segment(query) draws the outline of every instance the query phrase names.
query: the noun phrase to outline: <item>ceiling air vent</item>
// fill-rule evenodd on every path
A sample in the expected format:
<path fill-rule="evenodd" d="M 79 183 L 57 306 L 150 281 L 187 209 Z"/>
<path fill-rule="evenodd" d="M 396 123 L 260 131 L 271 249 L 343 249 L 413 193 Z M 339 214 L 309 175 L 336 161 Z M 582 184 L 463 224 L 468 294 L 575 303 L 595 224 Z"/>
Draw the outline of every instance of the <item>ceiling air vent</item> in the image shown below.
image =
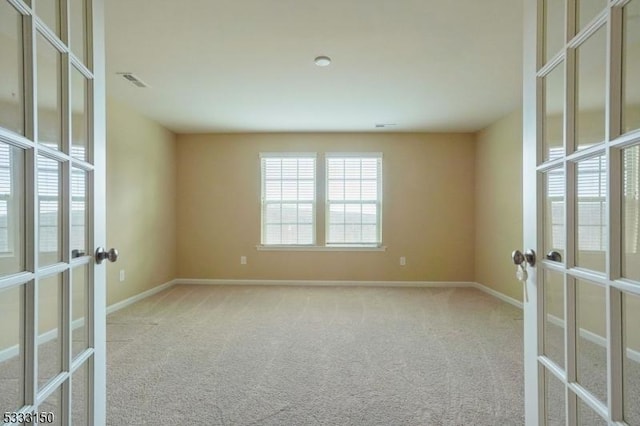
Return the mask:
<path fill-rule="evenodd" d="M 129 81 L 138 87 L 145 88 L 149 87 L 150 86 L 139 79 L 139 78 L 132 73 L 128 72 L 120 72 L 116 74 L 122 75 L 122 77 Z"/>
<path fill-rule="evenodd" d="M 395 123 L 378 123 L 380 124 L 375 124 L 375 127 L 378 128 L 383 128 L 392 127 L 398 125 Z"/>

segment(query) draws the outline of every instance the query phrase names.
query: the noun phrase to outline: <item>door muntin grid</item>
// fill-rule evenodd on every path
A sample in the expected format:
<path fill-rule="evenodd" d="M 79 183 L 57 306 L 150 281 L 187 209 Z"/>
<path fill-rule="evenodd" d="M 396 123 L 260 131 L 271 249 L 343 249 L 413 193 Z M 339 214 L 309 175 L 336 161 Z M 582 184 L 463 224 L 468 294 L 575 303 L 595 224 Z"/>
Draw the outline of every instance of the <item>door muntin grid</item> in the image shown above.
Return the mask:
<path fill-rule="evenodd" d="M 95 338 L 94 333 L 94 263 L 89 249 L 94 245 L 93 159 L 95 86 L 92 59 L 94 2 L 90 0 L 0 0 L 1 21 L 5 30 L 5 20 L 10 19 L 11 43 L 0 43 L 3 76 L 10 75 L 9 114 L 5 114 L 3 99 L 6 82 L 0 84 L 0 179 L 0 304 L 8 319 L 0 324 L 0 348 L 0 413 L 11 412 L 52 411 L 58 424 L 70 424 L 72 417 L 85 419 L 84 424 L 93 424 Z M 101 7 L 101 1 L 95 0 L 95 7 Z M 13 379 L 5 381 L 8 371 Z M 12 328 L 9 334 L 2 328 Z"/>
<path fill-rule="evenodd" d="M 587 421 L 601 423 L 628 420 L 632 425 L 639 407 L 633 403 L 640 395 L 631 395 L 637 388 L 622 371 L 639 371 L 632 347 L 638 336 L 628 325 L 623 331 L 622 326 L 640 318 L 628 318 L 634 310 L 627 309 L 623 315 L 622 303 L 636 303 L 640 294 L 640 279 L 623 273 L 630 268 L 628 259 L 636 218 L 633 164 L 628 160 L 640 146 L 640 132 L 625 126 L 621 116 L 628 113 L 629 98 L 624 89 L 633 86 L 628 69 L 636 60 L 625 59 L 630 53 L 629 18 L 640 4 L 640 0 L 622 1 L 590 1 L 568 0 L 564 2 L 564 43 L 546 39 L 544 35 L 560 33 L 558 21 L 548 17 L 559 14 L 557 5 L 551 0 L 539 0 L 536 7 L 540 16 L 538 31 L 537 99 L 538 189 L 542 203 L 538 203 L 538 247 L 548 248 L 553 238 L 549 184 L 555 170 L 566 171 L 564 185 L 555 185 L 564 192 L 556 196 L 556 202 L 567 200 L 563 221 L 555 219 L 556 224 L 565 224 L 563 239 L 566 243 L 566 253 L 562 262 L 542 261 L 538 275 L 538 356 L 539 422 L 545 424 L 560 417 L 571 425 Z M 564 351 L 550 352 L 548 342 L 558 340 L 556 334 L 546 335 L 549 325 L 549 312 L 556 310 L 559 297 L 546 294 L 550 274 L 564 276 L 564 311 L 561 321 L 556 314 L 551 324 L 564 326 Z M 558 151 L 556 141 L 547 141 L 556 124 L 549 111 L 549 92 L 547 83 L 561 64 L 565 66 L 563 84 L 553 83 L 562 87 L 563 105 L 560 109 L 563 140 Z M 549 382 L 551 375 L 559 380 L 566 396 L 563 407 L 551 404 L 549 396 L 559 394 L 558 380 Z M 548 46 L 556 46 L 559 50 L 551 53 Z M 557 28 L 545 29 L 549 22 Z M 564 364 L 557 360 L 564 353 Z M 586 64 L 599 64 L 591 69 Z"/>

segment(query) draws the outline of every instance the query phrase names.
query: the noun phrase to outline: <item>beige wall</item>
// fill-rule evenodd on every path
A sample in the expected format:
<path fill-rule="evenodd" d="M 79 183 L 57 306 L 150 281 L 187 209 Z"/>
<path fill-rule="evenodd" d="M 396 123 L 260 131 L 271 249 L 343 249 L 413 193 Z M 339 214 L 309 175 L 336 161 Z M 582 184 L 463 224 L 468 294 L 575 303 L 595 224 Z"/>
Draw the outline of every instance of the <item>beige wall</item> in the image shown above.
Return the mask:
<path fill-rule="evenodd" d="M 474 277 L 473 243 L 474 239 L 474 163 L 475 137 L 469 134 L 237 134 L 233 135 L 182 135 L 178 137 L 178 261 L 180 278 L 224 279 L 365 280 L 399 281 L 472 281 Z M 387 252 L 328 252 L 256 251 L 256 245 L 260 243 L 260 153 L 270 151 L 315 152 L 320 153 L 338 151 L 371 151 L 383 153 L 383 242 L 387 247 Z M 407 256 L 407 266 L 399 266 L 399 256 Z M 248 265 L 240 265 L 239 258 L 243 255 L 248 257 Z M 320 206 L 317 220 L 322 224 L 324 215 Z"/>
<path fill-rule="evenodd" d="M 120 257 L 117 263 L 107 264 L 107 304 L 112 304 L 174 279 L 176 275 L 176 236 L 175 232 L 176 214 L 176 147 L 175 136 L 169 131 L 114 100 L 109 100 L 107 104 L 107 245 L 120 249 Z M 125 282 L 118 282 L 120 269 L 125 269 Z"/>
<path fill-rule="evenodd" d="M 476 281 L 499 292 L 519 300 L 523 299 L 522 286 L 515 278 L 515 269 L 510 257 L 512 251 L 516 249 L 523 250 L 522 203 L 522 112 L 518 109 L 478 133 L 475 163 L 475 196 L 476 200 L 475 221 L 476 236 L 475 247 Z"/>

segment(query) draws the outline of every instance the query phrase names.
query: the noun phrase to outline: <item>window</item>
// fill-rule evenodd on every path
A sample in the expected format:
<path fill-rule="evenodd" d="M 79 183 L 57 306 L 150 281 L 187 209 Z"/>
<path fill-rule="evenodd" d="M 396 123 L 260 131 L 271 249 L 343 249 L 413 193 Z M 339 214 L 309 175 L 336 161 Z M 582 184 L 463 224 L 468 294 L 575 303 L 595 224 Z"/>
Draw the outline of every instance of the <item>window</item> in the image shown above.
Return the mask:
<path fill-rule="evenodd" d="M 72 167 L 71 172 L 71 220 L 70 224 L 71 232 L 70 242 L 73 256 L 77 257 L 86 252 L 86 216 L 87 212 L 86 205 L 86 172 L 78 168 Z"/>
<path fill-rule="evenodd" d="M 359 154 L 348 156 L 341 154 L 327 154 L 326 161 L 327 178 L 326 229 L 326 245 L 379 245 L 381 241 L 381 154 L 374 153 L 365 155 Z"/>
<path fill-rule="evenodd" d="M 623 236 L 625 243 L 624 249 L 627 254 L 637 254 L 640 250 L 640 150 L 640 146 L 634 146 L 629 148 L 625 149 L 623 157 L 623 165 L 624 169 L 623 176 L 623 221 L 624 229 Z"/>
<path fill-rule="evenodd" d="M 262 186 L 262 245 L 310 245 L 315 244 L 315 214 L 316 158 L 315 154 L 283 154 L 261 154 Z"/>
<path fill-rule="evenodd" d="M 3 143 L 0 146 L 0 253 L 12 253 L 12 248 L 10 230 L 11 211 L 10 206 L 13 185 L 11 173 L 12 168 L 11 147 Z"/>
<path fill-rule="evenodd" d="M 606 159 L 603 155 L 578 162 L 577 168 L 577 215 L 578 249 L 590 251 L 605 251 L 607 242 L 606 227 Z"/>
<path fill-rule="evenodd" d="M 39 249 L 41 253 L 55 253 L 59 252 L 61 243 L 58 237 L 59 231 L 61 228 L 61 216 L 59 208 L 60 192 L 60 182 L 61 164 L 57 161 L 40 155 L 37 162 L 37 174 L 39 213 Z"/>
<path fill-rule="evenodd" d="M 381 245 L 382 153 L 325 153 L 324 169 L 318 174 L 326 178 L 319 182 L 316 178 L 316 153 L 261 153 L 262 191 L 261 246 L 266 249 L 270 246 L 277 250 L 279 246 L 307 246 L 311 250 L 341 247 L 368 250 L 385 250 Z M 316 208 L 325 210 L 325 223 L 316 223 Z M 325 188 L 326 199 L 317 206 L 316 192 L 322 193 L 321 187 Z M 324 241 L 316 242 L 316 235 L 324 235 Z"/>
<path fill-rule="evenodd" d="M 577 165 L 576 187 L 577 203 L 577 233 L 579 250 L 594 251 L 605 251 L 607 242 L 606 227 L 606 160 L 604 156 L 600 156 L 581 161 Z M 564 171 L 556 169 L 548 173 L 548 196 L 551 202 L 552 243 L 554 247 L 565 247 L 565 218 L 564 203 L 565 181 Z M 563 153 L 563 147 L 550 149 L 550 160 L 561 157 Z"/>

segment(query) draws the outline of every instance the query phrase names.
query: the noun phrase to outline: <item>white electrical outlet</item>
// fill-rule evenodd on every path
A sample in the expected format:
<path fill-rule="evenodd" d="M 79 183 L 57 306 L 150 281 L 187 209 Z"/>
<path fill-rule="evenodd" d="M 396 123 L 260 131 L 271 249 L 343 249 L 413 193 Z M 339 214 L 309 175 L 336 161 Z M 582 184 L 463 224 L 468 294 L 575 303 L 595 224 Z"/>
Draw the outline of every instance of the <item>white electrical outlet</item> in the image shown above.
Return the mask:
<path fill-rule="evenodd" d="M 125 270 L 123 269 L 122 268 L 119 272 L 119 280 L 120 282 L 124 282 L 125 280 Z"/>
<path fill-rule="evenodd" d="M 402 256 L 401 258 L 400 256 L 400 264 L 401 266 L 405 266 L 406 264 L 406 257 Z"/>
<path fill-rule="evenodd" d="M 240 264 L 242 265 L 246 265 L 247 263 L 247 257 L 245 256 L 241 256 L 240 259 Z"/>

